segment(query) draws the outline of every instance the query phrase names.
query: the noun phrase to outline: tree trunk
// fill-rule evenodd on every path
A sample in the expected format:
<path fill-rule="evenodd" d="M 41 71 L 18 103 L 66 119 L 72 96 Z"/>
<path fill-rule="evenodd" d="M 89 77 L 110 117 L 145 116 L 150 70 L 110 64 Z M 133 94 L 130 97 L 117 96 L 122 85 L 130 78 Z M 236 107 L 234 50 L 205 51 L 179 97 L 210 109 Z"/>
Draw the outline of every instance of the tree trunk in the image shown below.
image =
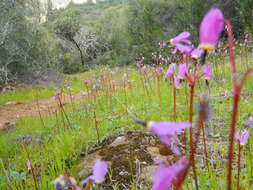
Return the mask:
<path fill-rule="evenodd" d="M 84 66 L 84 58 L 83 53 L 80 47 L 77 42 L 73 39 L 71 41 L 74 43 L 78 50 L 80 54 L 81 62 L 82 66 Z"/>

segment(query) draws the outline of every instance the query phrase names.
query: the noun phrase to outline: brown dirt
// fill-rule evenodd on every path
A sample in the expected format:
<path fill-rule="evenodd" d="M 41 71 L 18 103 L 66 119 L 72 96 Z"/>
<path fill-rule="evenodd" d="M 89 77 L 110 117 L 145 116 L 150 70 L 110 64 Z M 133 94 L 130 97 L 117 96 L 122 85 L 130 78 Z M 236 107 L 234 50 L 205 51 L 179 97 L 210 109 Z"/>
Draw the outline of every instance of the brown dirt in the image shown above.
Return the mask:
<path fill-rule="evenodd" d="M 24 103 L 18 102 L 8 103 L 0 107 L 0 123 L 2 124 L 2 128 L 0 124 L 0 132 L 3 128 L 4 130 L 5 123 L 12 122 L 17 120 L 23 117 L 32 116 L 39 116 L 39 112 L 42 115 L 48 114 L 50 113 L 54 110 L 58 109 L 57 100 L 56 102 L 55 97 L 50 97 L 48 98 L 42 98 L 37 101 L 33 99 L 33 102 L 29 103 Z M 62 95 L 62 101 L 63 105 L 71 104 L 71 100 L 69 95 Z M 72 100 L 76 102 L 77 101 L 81 101 L 81 99 L 85 96 L 80 93 L 76 94 L 72 94 Z"/>

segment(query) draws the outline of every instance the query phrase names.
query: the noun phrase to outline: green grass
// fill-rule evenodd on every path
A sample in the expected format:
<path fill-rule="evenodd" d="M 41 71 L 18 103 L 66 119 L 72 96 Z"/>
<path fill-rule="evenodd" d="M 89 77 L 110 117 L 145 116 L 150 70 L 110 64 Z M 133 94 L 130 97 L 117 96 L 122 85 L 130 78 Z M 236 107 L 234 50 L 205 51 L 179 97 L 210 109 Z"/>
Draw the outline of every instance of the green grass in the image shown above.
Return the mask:
<path fill-rule="evenodd" d="M 72 93 L 79 93 L 87 90 L 84 85 L 83 80 L 87 79 L 91 79 L 95 80 L 99 78 L 100 74 L 100 69 L 102 68 L 95 68 L 90 72 L 82 73 L 70 75 L 64 75 L 65 79 L 63 83 L 64 84 L 58 84 L 58 87 L 52 88 L 41 86 L 27 85 L 24 87 L 18 88 L 13 90 L 13 91 L 2 93 L 0 95 L 0 106 L 8 102 L 18 102 L 27 103 L 31 102 L 35 100 L 35 98 L 43 98 L 50 97 L 55 95 L 56 90 L 60 91 L 62 88 L 64 91 L 64 93 L 68 93 L 67 87 L 71 85 L 72 91 Z M 104 67 L 105 71 L 107 74 L 110 72 L 109 68 Z M 119 75 L 115 78 L 119 79 Z"/>
<path fill-rule="evenodd" d="M 25 103 L 30 102 L 35 98 L 37 97 L 40 98 L 52 96 L 54 95 L 55 91 L 54 89 L 48 88 L 38 87 L 30 86 L 20 90 L 15 90 L 10 92 L 2 93 L 0 95 L 0 105 L 9 102 L 23 102 Z"/>
<path fill-rule="evenodd" d="M 20 119 L 14 129 L 0 136 L 0 156 L 2 164 L 0 162 L 0 189 L 7 189 L 11 187 L 14 189 L 33 189 L 33 182 L 31 174 L 26 170 L 26 163 L 29 158 L 39 171 L 40 180 L 40 189 L 53 189 L 55 187 L 49 183 L 66 170 L 71 170 L 73 176 L 78 177 L 76 171 L 71 169 L 79 162 L 81 152 L 86 151 L 89 146 L 97 142 L 97 137 L 94 118 L 94 111 L 98 120 L 99 134 L 101 138 L 108 136 L 116 132 L 123 131 L 130 129 L 139 129 L 143 128 L 134 123 L 132 118 L 137 117 L 143 120 L 166 121 L 172 120 L 173 116 L 172 88 L 162 75 L 158 84 L 156 72 L 152 68 L 145 73 L 140 73 L 133 68 L 116 68 L 112 69 L 99 67 L 90 72 L 75 75 L 67 76 L 65 83 L 62 87 L 67 91 L 67 86 L 71 86 L 73 93 L 77 93 L 89 91 L 94 94 L 89 98 L 87 96 L 82 102 L 74 102 L 73 106 L 68 106 L 65 110 L 70 121 L 70 126 L 68 126 L 66 118 L 63 119 L 60 113 L 51 115 L 43 116 L 43 122 L 38 118 L 34 118 L 28 117 Z M 214 68 L 214 74 L 215 78 L 210 85 L 210 104 L 213 110 L 210 122 L 211 131 L 213 136 L 211 143 L 213 152 L 209 152 L 210 156 L 220 155 L 223 159 L 212 157 L 214 159 L 216 166 L 209 169 L 198 167 L 198 172 L 200 189 L 210 190 L 217 189 L 224 189 L 226 182 L 226 162 L 225 158 L 227 154 L 228 133 L 230 123 L 232 100 L 232 93 L 227 96 L 223 96 L 224 91 L 231 91 L 231 85 L 229 68 L 229 64 L 217 64 Z M 52 96 L 56 90 L 52 89 L 33 88 L 28 90 L 14 92 L 11 94 L 4 94 L 0 95 L 0 103 L 11 101 L 22 101 L 27 102 L 31 101 L 36 93 L 41 97 Z M 251 136 L 248 145 L 243 147 L 242 161 L 246 163 L 241 174 L 241 181 L 242 189 L 250 189 L 252 174 L 252 138 Z M 177 101 L 177 121 L 188 121 L 188 112 L 189 102 L 187 90 L 187 84 L 184 83 L 178 92 Z M 241 99 L 239 115 L 238 128 L 242 128 L 244 121 L 248 119 L 249 115 L 253 113 L 252 96 L 243 95 Z M 131 85 L 125 89 L 121 86 L 115 86 L 116 90 L 114 92 L 111 88 L 113 82 L 110 78 L 122 84 L 122 75 L 126 72 Z M 23 145 L 17 140 L 24 135 L 33 135 L 39 138 L 41 142 L 33 142 L 26 146 Z M 86 79 L 91 79 L 97 82 L 101 76 L 105 76 L 106 80 L 99 83 L 100 88 L 96 91 L 89 84 L 87 88 L 82 81 Z M 243 94 L 252 94 L 253 86 L 252 76 L 248 81 L 243 91 Z M 205 86 L 204 80 L 201 79 L 196 89 L 197 97 L 204 90 Z M 188 176 L 185 186 L 192 190 L 195 188 L 192 177 Z M 196 107 L 199 98 L 195 97 L 194 108 L 194 122 L 197 118 L 197 112 Z M 211 59 L 206 60 L 214 64 L 218 62 L 219 58 Z M 244 68 L 240 61 L 238 64 L 239 74 Z"/>

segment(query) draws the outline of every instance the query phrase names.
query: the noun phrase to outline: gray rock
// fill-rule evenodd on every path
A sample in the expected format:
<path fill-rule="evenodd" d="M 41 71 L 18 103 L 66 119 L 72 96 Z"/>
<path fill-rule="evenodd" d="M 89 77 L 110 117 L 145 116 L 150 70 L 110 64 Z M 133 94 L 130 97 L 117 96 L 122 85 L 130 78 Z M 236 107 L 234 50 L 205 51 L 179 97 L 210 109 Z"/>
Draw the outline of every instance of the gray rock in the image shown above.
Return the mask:
<path fill-rule="evenodd" d="M 9 121 L 5 123 L 4 124 L 0 123 L 0 131 L 7 131 L 11 130 L 15 127 L 16 123 L 15 121 Z"/>
<path fill-rule="evenodd" d="M 103 184 L 100 184 L 103 190 L 112 189 L 110 188 L 113 184 L 117 183 L 119 189 L 123 189 L 128 186 L 134 181 L 139 184 L 152 184 L 153 177 L 156 167 L 155 162 L 159 160 L 165 160 L 165 156 L 160 155 L 160 151 L 159 147 L 160 143 L 156 136 L 148 132 L 142 131 L 128 131 L 123 134 L 119 134 L 118 136 L 112 136 L 110 139 L 113 141 L 103 141 L 109 143 L 103 143 L 96 147 L 96 149 L 90 153 L 87 154 L 82 161 L 78 164 L 74 170 L 79 171 L 78 175 L 81 179 L 85 179 L 92 174 L 92 170 L 94 165 L 97 160 L 103 160 L 108 162 L 110 170 L 110 179 L 108 176 Z"/>
<path fill-rule="evenodd" d="M 125 136 L 120 136 L 116 138 L 109 146 L 115 147 L 121 145 L 127 144 L 128 142 Z"/>
<path fill-rule="evenodd" d="M 42 142 L 40 137 L 33 135 L 19 135 L 21 136 L 16 139 L 15 138 L 15 142 L 20 143 L 26 145 L 31 144 L 29 143 L 34 143 L 41 144 Z"/>

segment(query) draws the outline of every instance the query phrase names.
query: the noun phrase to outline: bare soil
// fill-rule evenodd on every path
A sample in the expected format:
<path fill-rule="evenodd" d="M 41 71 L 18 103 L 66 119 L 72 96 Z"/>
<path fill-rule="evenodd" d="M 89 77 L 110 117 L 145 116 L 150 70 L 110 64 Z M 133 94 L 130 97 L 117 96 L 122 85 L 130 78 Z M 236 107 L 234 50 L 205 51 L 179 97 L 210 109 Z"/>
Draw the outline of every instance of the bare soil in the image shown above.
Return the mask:
<path fill-rule="evenodd" d="M 5 130 L 6 126 L 7 123 L 16 121 L 21 118 L 24 117 L 31 116 L 38 117 L 40 113 L 41 115 L 50 114 L 53 110 L 57 110 L 59 107 L 57 102 L 54 97 L 50 97 L 48 98 L 43 98 L 36 100 L 34 100 L 30 103 L 13 102 L 9 102 L 2 106 L 0 106 L 0 131 Z M 80 93 L 76 94 L 73 94 L 71 99 L 70 96 L 65 94 L 61 96 L 62 103 L 64 106 L 68 105 L 72 102 L 71 101 L 75 102 L 80 101 L 85 97 Z"/>

